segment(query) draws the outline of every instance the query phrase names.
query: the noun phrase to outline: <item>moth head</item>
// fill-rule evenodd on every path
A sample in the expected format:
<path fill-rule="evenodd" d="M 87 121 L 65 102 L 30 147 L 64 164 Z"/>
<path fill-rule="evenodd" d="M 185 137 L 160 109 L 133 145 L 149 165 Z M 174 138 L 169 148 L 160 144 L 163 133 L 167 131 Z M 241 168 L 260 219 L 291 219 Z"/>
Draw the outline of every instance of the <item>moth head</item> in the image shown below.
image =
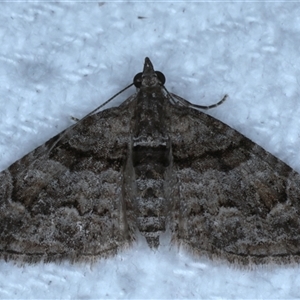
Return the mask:
<path fill-rule="evenodd" d="M 145 87 L 158 86 L 164 85 L 165 81 L 165 77 L 163 73 L 159 71 L 154 71 L 153 65 L 148 57 L 146 57 L 145 60 L 143 72 L 136 74 L 133 80 L 134 85 L 138 88 Z"/>

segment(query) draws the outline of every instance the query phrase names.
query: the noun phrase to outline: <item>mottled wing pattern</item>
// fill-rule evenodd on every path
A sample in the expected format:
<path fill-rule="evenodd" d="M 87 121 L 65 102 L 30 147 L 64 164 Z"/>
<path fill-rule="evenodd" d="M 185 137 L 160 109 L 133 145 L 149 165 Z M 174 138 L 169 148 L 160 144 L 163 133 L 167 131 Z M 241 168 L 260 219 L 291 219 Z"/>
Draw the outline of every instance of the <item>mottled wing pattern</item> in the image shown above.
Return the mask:
<path fill-rule="evenodd" d="M 0 174 L 0 257 L 7 259 L 11 258 L 29 262 L 42 261 L 54 261 L 66 258 L 75 261 L 86 259 L 92 259 L 98 256 L 104 257 L 117 252 L 121 248 L 129 244 L 133 239 L 133 230 L 128 223 L 125 215 L 123 186 L 124 178 L 124 173 L 130 140 L 130 121 L 132 117 L 132 109 L 129 104 L 118 108 L 113 108 L 88 117 L 74 127 L 56 136 L 12 165 Z"/>
<path fill-rule="evenodd" d="M 138 230 L 151 248 L 159 247 L 161 234 L 166 231 L 171 232 L 173 243 L 183 245 L 197 254 L 244 264 L 300 262 L 300 176 L 285 164 L 239 133 L 216 119 L 193 109 L 193 105 L 178 96 L 168 94 L 163 86 L 165 81 L 163 73 L 154 71 L 151 61 L 146 57 L 143 72 L 137 74 L 133 80 L 138 92 L 119 107 L 110 109 L 87 117 L 71 128 L 60 134 L 18 161 L 0 174 L 0 257 L 31 262 L 67 259 L 72 261 L 89 260 L 114 254 L 135 240 Z M 220 102 L 206 108 L 211 108 L 225 101 L 225 96 Z"/>
<path fill-rule="evenodd" d="M 168 105 L 170 138 L 172 142 L 172 150 L 173 162 L 172 171 L 174 182 L 172 197 L 174 203 L 172 228 L 173 232 L 173 240 L 186 246 L 195 253 L 204 254 L 211 258 L 218 257 L 225 258 L 231 262 L 237 262 L 243 264 L 276 262 L 278 263 L 300 261 L 300 175 L 284 163 L 241 134 L 219 121 L 207 115 L 193 109 Z"/>

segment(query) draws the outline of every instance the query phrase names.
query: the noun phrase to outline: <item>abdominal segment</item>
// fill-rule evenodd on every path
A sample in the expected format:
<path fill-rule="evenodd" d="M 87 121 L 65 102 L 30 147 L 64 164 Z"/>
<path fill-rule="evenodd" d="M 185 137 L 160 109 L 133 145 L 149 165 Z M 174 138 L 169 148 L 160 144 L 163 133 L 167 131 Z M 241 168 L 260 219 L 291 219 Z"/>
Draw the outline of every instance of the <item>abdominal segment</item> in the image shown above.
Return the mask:
<path fill-rule="evenodd" d="M 143 146 L 135 145 L 132 150 L 133 165 L 135 173 L 136 191 L 136 199 L 135 199 L 137 223 L 137 228 L 146 239 L 148 244 L 152 248 L 157 248 L 159 245 L 159 235 L 166 230 L 167 200 L 167 196 L 165 192 L 165 177 L 166 171 L 170 163 L 169 160 L 169 154 L 170 150 L 168 145 L 154 146 L 144 144 Z"/>

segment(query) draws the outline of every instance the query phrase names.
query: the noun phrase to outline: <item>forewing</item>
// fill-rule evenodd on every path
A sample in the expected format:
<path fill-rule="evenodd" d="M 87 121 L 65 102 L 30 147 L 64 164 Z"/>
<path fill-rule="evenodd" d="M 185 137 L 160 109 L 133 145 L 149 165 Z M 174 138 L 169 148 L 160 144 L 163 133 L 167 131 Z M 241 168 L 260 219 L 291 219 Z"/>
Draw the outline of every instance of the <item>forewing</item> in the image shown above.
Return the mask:
<path fill-rule="evenodd" d="M 211 257 L 225 258 L 232 262 L 245 263 L 288 262 L 299 261 L 300 249 L 300 176 L 284 163 L 236 131 L 214 118 L 192 109 L 175 106 L 169 106 L 169 112 L 173 161 L 172 175 L 173 179 L 172 198 L 174 202 L 173 215 L 173 240 L 185 245 L 195 253 L 207 255 Z"/>
<path fill-rule="evenodd" d="M 0 173 L 0 256 L 7 259 L 12 258 L 31 262 L 43 260 L 48 262 L 63 259 L 76 260 L 92 259 L 98 256 L 103 257 L 116 252 L 120 248 L 126 246 L 133 238 L 133 234 L 128 228 L 124 207 L 123 191 L 124 171 L 130 139 L 130 122 L 132 110 L 129 104 L 121 107 L 110 109 L 91 116 L 87 118 L 72 128 L 58 135 L 13 164 L 6 170 Z"/>

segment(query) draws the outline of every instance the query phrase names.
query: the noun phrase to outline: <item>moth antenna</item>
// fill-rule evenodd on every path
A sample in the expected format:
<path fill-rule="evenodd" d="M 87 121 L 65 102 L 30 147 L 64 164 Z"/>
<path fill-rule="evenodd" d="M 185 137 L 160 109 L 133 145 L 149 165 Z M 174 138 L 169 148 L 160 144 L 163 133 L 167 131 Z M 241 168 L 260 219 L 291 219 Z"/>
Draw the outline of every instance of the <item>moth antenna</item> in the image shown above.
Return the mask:
<path fill-rule="evenodd" d="M 95 113 L 106 105 L 115 98 L 126 90 L 134 84 L 135 83 L 131 83 L 131 84 L 124 88 L 106 101 L 102 104 L 86 115 L 83 118 L 79 119 L 74 119 L 78 121 L 77 122 L 68 128 L 53 144 L 48 150 L 48 152 L 49 154 L 56 145 L 67 133 L 81 122 L 90 116 Z"/>
<path fill-rule="evenodd" d="M 98 111 L 98 110 L 102 108 L 116 97 L 122 93 L 126 90 L 133 85 L 135 84 L 133 83 L 131 83 L 131 84 L 124 88 L 113 96 L 106 101 L 95 109 L 81 119 L 80 118 L 79 122 L 83 120 L 89 116 L 93 114 Z"/>
<path fill-rule="evenodd" d="M 178 105 L 178 103 L 182 104 L 184 106 L 193 108 L 206 110 L 209 109 L 214 108 L 220 105 L 227 99 L 228 95 L 226 93 L 224 96 L 220 101 L 214 104 L 208 106 L 198 105 L 194 104 L 179 96 L 175 94 L 171 93 L 163 86 L 163 87 L 167 94 L 170 98 L 172 103 L 176 105 Z M 178 101 L 174 100 L 177 99 Z"/>
<path fill-rule="evenodd" d="M 220 105 L 227 99 L 228 95 L 226 93 L 224 96 L 220 101 L 214 104 L 207 106 L 198 105 L 191 103 L 183 98 L 177 95 L 173 94 L 172 95 L 172 96 L 178 99 L 183 105 L 193 108 L 206 110 L 209 109 L 214 108 Z"/>

